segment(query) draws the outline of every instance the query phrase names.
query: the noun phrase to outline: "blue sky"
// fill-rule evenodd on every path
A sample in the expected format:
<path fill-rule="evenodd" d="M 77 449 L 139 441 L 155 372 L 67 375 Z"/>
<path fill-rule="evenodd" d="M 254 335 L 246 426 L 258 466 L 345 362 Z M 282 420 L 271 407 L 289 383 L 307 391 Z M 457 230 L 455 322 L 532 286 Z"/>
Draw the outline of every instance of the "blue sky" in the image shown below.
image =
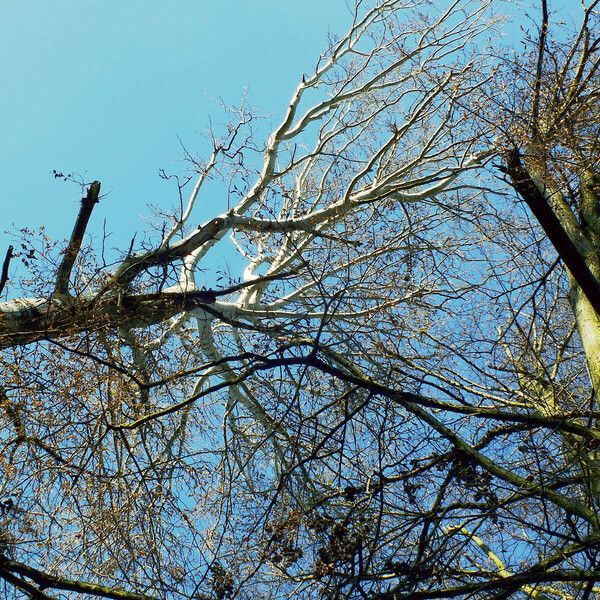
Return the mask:
<path fill-rule="evenodd" d="M 111 245 L 126 246 L 134 231 L 149 228 L 141 218 L 148 203 L 168 206 L 177 200 L 175 186 L 160 179 L 157 171 L 180 172 L 186 169 L 178 136 L 193 153 L 206 154 L 207 146 L 200 133 L 206 129 L 209 116 L 217 123 L 225 120 L 216 98 L 236 105 L 247 87 L 250 104 L 279 121 L 286 103 L 303 71 L 310 69 L 319 53 L 325 48 L 329 31 L 344 31 L 350 18 L 345 0 L 222 0 L 177 0 L 173 2 L 150 0 L 105 1 L 79 0 L 4 0 L 0 28 L 0 107 L 3 117 L 0 127 L 0 200 L 2 207 L 1 255 L 10 241 L 3 231 L 45 225 L 51 237 L 68 237 L 78 209 L 79 188 L 52 177 L 52 169 L 81 174 L 88 181 L 99 179 L 108 195 L 96 209 L 88 231 L 100 233 L 103 219 L 113 234 Z"/>
<path fill-rule="evenodd" d="M 0 255 L 12 239 L 3 232 L 44 224 L 52 238 L 68 238 L 78 208 L 79 188 L 52 177 L 52 169 L 82 175 L 87 181 L 100 180 L 107 195 L 94 213 L 88 232 L 100 235 L 104 218 L 113 234 L 108 245 L 126 248 L 134 232 L 150 228 L 141 215 L 148 215 L 146 204 L 169 206 L 178 198 L 173 184 L 160 179 L 157 171 L 181 172 L 186 169 L 178 137 L 191 152 L 206 156 L 208 148 L 200 133 L 206 129 L 209 117 L 219 123 L 224 117 L 216 99 L 220 97 L 230 104 L 238 103 L 247 86 L 249 103 L 277 123 L 301 74 L 311 69 L 319 53 L 325 48 L 328 32 L 345 32 L 350 16 L 346 0 L 125 0 L 52 0 L 3 0 L 0 24 L 0 109 L 4 117 L 0 123 L 0 200 L 3 218 L 0 233 Z M 559 0 L 552 5 L 568 6 L 569 0 Z"/>

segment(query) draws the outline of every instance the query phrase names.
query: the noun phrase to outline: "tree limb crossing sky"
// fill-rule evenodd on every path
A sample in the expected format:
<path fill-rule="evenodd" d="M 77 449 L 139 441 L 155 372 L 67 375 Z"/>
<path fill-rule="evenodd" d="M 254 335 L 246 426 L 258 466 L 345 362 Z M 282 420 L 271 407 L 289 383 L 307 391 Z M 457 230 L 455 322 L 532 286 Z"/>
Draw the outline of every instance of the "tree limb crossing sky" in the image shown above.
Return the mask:
<path fill-rule="evenodd" d="M 219 103 L 219 98 L 229 105 L 239 104 L 245 88 L 249 89 L 247 103 L 274 123 L 281 118 L 288 99 L 303 72 L 309 72 L 326 46 L 329 32 L 343 33 L 351 20 L 347 0 L 272 0 L 212 2 L 202 0 L 106 2 L 60 0 L 50 3 L 33 0 L 5 0 L 0 27 L 0 54 L 3 64 L 0 73 L 0 107 L 3 117 L 0 127 L 0 199 L 3 217 L 0 240 L 2 254 L 19 228 L 45 226 L 51 238 L 68 238 L 82 192 L 76 185 L 53 178 L 53 170 L 80 177 L 85 181 L 101 180 L 104 197 L 88 230 L 101 240 L 103 220 L 109 233 L 108 248 L 126 248 L 135 231 L 149 230 L 147 204 L 167 208 L 177 201 L 176 185 L 158 178 L 160 168 L 169 174 L 189 172 L 180 143 L 201 160 L 209 154 L 209 145 L 202 135 L 212 118 L 216 130 L 227 120 Z M 568 20 L 575 7 L 553 2 L 559 16 Z M 508 28 L 529 25 L 522 13 Z M 206 206 L 206 219 L 222 208 Z"/>

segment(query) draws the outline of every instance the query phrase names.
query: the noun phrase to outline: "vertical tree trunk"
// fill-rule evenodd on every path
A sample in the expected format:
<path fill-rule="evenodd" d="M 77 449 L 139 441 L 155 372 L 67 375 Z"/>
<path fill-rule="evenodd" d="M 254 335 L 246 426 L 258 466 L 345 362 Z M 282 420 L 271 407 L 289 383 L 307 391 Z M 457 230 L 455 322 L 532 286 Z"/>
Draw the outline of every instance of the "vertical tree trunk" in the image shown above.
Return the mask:
<path fill-rule="evenodd" d="M 510 176 L 514 188 L 526 203 L 552 243 L 569 272 L 570 286 L 570 301 L 589 371 L 594 403 L 600 398 L 600 209 L 596 192 L 595 177 L 586 172 L 580 175 L 580 190 L 577 216 L 571 205 L 549 173 L 546 163 L 547 158 L 542 146 L 532 142 L 528 147 L 523 162 L 517 149 L 507 155 L 505 172 Z M 565 434 L 565 447 L 568 453 L 579 466 L 585 479 L 589 482 L 589 491 L 595 502 L 600 504 L 600 449 L 590 448 L 580 436 Z M 543 414 L 550 414 L 562 408 L 554 405 L 554 394 L 547 394 L 543 386 L 537 394 L 537 408 Z"/>
<path fill-rule="evenodd" d="M 585 295 L 577 284 L 573 282 L 571 288 L 570 298 L 571 304 L 576 321 L 579 334 L 585 354 L 596 401 L 600 398 L 600 318 Z"/>

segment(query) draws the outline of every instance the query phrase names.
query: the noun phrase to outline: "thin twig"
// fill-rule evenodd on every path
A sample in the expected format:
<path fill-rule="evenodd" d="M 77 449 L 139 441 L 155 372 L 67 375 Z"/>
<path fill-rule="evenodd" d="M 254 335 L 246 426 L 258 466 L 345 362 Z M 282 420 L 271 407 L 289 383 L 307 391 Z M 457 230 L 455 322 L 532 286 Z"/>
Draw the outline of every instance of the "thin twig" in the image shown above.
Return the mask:
<path fill-rule="evenodd" d="M 534 134 L 538 135 L 539 131 L 538 124 L 540 98 L 543 63 L 548 27 L 548 15 L 547 0 L 541 0 L 542 6 L 542 23 L 540 29 L 540 36 L 538 44 L 538 55 L 532 107 L 532 127 Z"/>

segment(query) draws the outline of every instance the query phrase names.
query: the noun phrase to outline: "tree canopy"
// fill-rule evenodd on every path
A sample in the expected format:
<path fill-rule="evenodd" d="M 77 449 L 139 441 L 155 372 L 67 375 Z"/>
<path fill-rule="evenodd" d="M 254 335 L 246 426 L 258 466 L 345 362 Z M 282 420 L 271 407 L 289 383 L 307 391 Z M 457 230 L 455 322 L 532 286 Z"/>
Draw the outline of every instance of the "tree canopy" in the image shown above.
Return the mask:
<path fill-rule="evenodd" d="M 102 243 L 89 243 L 96 203 L 104 201 L 100 182 L 86 183 L 70 241 L 56 242 L 31 227 L 6 253 L 0 283 L 6 301 L 0 303 L 0 574 L 6 598 L 214 599 L 243 598 L 592 598 L 600 591 L 600 412 L 600 151 L 598 0 L 578 6 L 573 24 L 554 23 L 551 2 L 535 2 L 521 48 L 501 47 L 502 13 L 489 1 L 382 0 L 356 3 L 350 31 L 332 39 L 312 71 L 302 75 L 279 124 L 263 139 L 257 132 L 258 112 L 246 107 L 229 109 L 230 124 L 212 132 L 212 154 L 202 161 L 189 154 L 190 177 L 175 177 L 179 202 L 154 232 L 109 259 Z M 225 210 L 199 223 L 198 205 L 220 189 Z M 229 273 L 212 273 L 210 255 L 234 250 Z M 15 260 L 29 271 L 17 281 L 10 275 Z"/>

